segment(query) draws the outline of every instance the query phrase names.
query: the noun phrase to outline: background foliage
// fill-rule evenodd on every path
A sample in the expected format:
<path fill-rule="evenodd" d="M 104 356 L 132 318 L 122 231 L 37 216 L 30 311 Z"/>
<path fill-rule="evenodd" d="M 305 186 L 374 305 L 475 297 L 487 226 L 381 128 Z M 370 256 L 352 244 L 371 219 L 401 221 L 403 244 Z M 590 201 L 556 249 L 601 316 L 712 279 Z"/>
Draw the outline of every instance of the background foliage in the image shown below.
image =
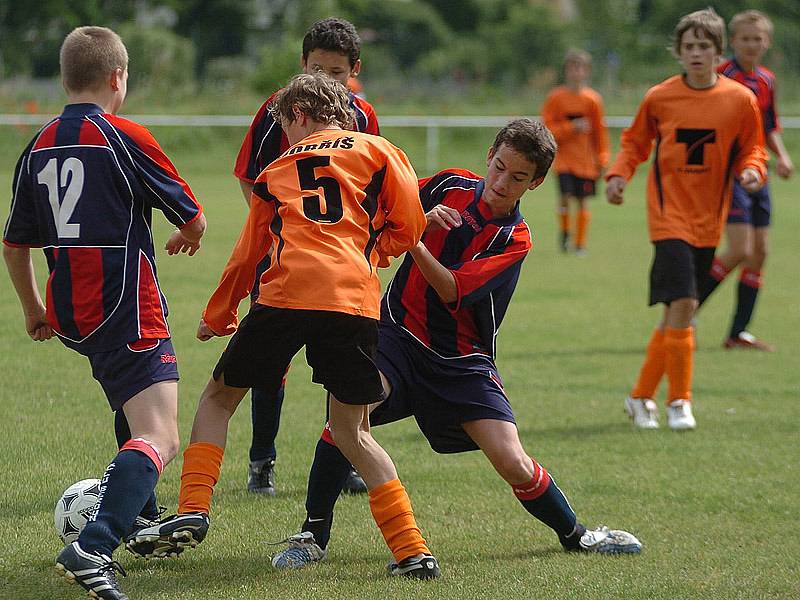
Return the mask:
<path fill-rule="evenodd" d="M 767 64 L 780 74 L 783 105 L 795 108 L 800 92 L 800 6 L 796 0 L 719 0 L 710 3 L 693 0 L 151 0 L 128 1 L 90 0 L 78 3 L 55 0 L 28 3 L 0 0 L 0 76 L 7 83 L 0 88 L 0 101 L 6 105 L 35 96 L 46 104 L 49 99 L 40 86 L 25 86 L 27 79 L 56 79 L 58 71 L 58 48 L 65 34 L 75 26 L 90 23 L 115 27 L 130 46 L 134 96 L 150 107 L 183 101 L 174 111 L 191 111 L 197 96 L 210 98 L 203 110 L 231 110 L 230 102 L 219 102 L 217 95 L 235 93 L 239 98 L 262 97 L 274 90 L 299 69 L 300 40 L 311 22 L 336 14 L 352 20 L 363 38 L 364 78 L 369 96 L 378 104 L 398 106 L 409 112 L 458 105 L 461 110 L 507 112 L 524 97 L 528 106 L 559 80 L 561 60 L 567 47 L 585 47 L 595 57 L 594 85 L 627 110 L 637 102 L 644 87 L 676 71 L 676 64 L 665 49 L 679 16 L 710 4 L 727 20 L 738 10 L 757 7 L 772 15 L 776 26 L 774 45 L 767 56 Z M 56 84 L 50 96 L 61 97 Z"/>

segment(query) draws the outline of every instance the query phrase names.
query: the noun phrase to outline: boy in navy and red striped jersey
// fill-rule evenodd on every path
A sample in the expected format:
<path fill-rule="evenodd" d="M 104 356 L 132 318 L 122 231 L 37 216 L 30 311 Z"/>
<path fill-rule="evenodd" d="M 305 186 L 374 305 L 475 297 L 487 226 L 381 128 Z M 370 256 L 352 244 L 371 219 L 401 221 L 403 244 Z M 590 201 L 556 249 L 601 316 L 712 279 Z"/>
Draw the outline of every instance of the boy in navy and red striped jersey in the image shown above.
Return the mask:
<path fill-rule="evenodd" d="M 329 18 L 313 24 L 303 39 L 301 65 L 304 73 L 322 72 L 345 85 L 358 76 L 361 68 L 360 51 L 360 39 L 354 26 L 344 19 Z M 277 392 L 267 393 L 264 389 L 252 388 L 252 413 L 253 435 L 249 454 L 250 462 L 248 484 L 248 491 L 270 495 L 275 495 L 273 469 L 277 453 L 275 445 L 284 395 L 284 385 Z M 274 92 L 260 107 L 246 135 L 237 158 L 234 173 L 239 180 L 245 200 L 249 204 L 255 180 L 264 169 L 287 150 L 289 145 L 286 135 L 268 110 L 278 92 Z M 376 135 L 380 133 L 374 109 L 368 102 L 351 91 L 349 95 L 350 105 L 355 114 L 354 130 Z M 257 299 L 260 279 L 271 263 L 268 255 L 259 263 L 251 296 L 253 303 Z M 366 492 L 367 488 L 360 476 L 353 470 L 348 480 L 347 490 L 353 493 Z"/>
<path fill-rule="evenodd" d="M 488 153 L 486 179 L 463 169 L 448 169 L 420 182 L 420 197 L 429 223 L 422 241 L 410 251 L 388 287 L 382 302 L 376 363 L 383 377 L 385 401 L 371 405 L 370 425 L 380 425 L 413 416 L 435 452 L 452 453 L 481 449 L 528 512 L 554 530 L 565 549 L 611 553 L 639 552 L 641 543 L 629 533 L 605 528 L 587 530 L 581 523 L 549 473 L 525 452 L 519 439 L 514 415 L 495 364 L 495 340 L 520 275 L 522 263 L 532 246 L 530 231 L 519 210 L 520 196 L 541 184 L 557 151 L 552 134 L 540 123 L 521 118 L 501 129 Z M 289 547 L 272 558 L 276 568 L 298 568 L 326 557 L 335 505 L 349 467 L 326 427 L 318 444 L 310 476 L 306 503 L 307 517 L 299 534 L 289 537 Z"/>
<path fill-rule="evenodd" d="M 167 305 L 157 279 L 151 225 L 152 208 L 160 209 L 177 228 L 165 245 L 169 254 L 197 252 L 206 223 L 200 205 L 148 130 L 116 115 L 126 95 L 128 56 L 124 45 L 115 32 L 101 27 L 78 27 L 65 38 L 60 55 L 62 81 L 70 99 L 62 114 L 40 129 L 23 153 L 15 170 L 12 205 L 4 234 L 4 259 L 23 307 L 28 335 L 40 342 L 56 334 L 65 345 L 87 357 L 115 415 L 119 452 L 104 473 L 95 512 L 77 539 L 60 553 L 56 565 L 62 575 L 77 582 L 96 597 L 119 600 L 127 598 L 119 589 L 114 574 L 117 563 L 110 558 L 123 537 L 158 517 L 154 488 L 165 465 L 174 458 L 178 445 L 177 416 L 177 365 L 167 322 Z M 29 248 L 43 248 L 49 268 L 45 306 L 38 291 Z"/>
<path fill-rule="evenodd" d="M 768 250 L 768 234 L 771 217 L 771 201 L 768 183 L 756 192 L 747 192 L 738 182 L 734 182 L 726 228 L 727 248 L 715 257 L 700 291 L 699 302 L 703 303 L 723 280 L 740 264 L 741 270 L 737 293 L 736 311 L 727 337 L 723 344 L 726 349 L 740 348 L 770 351 L 775 349 L 746 331 L 752 317 L 762 282 L 762 273 Z M 776 174 L 785 179 L 792 177 L 794 166 L 781 138 L 775 99 L 775 75 L 759 63 L 770 45 L 774 25 L 765 14 L 754 9 L 735 14 L 728 25 L 735 57 L 726 61 L 717 68 L 718 72 L 744 85 L 754 93 L 762 116 L 766 144 L 776 157 Z"/>

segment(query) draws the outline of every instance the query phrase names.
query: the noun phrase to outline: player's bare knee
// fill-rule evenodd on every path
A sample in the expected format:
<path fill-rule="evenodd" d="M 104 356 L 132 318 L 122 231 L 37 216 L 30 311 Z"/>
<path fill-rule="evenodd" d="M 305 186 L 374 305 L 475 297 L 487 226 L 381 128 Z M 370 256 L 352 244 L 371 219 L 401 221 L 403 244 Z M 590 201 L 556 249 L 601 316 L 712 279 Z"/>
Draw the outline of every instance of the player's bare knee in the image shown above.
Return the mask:
<path fill-rule="evenodd" d="M 526 455 L 521 455 L 517 453 L 509 453 L 496 458 L 493 464 L 497 471 L 504 480 L 510 484 L 517 484 L 530 481 L 534 474 L 533 464 L 531 458 Z"/>

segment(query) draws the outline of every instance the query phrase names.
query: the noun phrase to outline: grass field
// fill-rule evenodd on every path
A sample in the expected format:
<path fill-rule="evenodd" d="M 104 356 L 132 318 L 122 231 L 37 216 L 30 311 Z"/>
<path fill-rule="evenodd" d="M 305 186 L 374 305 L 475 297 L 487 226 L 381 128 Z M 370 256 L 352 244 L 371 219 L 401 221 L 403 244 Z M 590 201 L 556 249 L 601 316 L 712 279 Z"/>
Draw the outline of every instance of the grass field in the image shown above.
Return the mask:
<path fill-rule="evenodd" d="M 232 420 L 223 474 L 215 495 L 212 530 L 203 545 L 175 561 L 142 561 L 120 550 L 117 556 L 130 575 L 121 582 L 132 599 L 384 598 L 410 596 L 438 598 L 800 598 L 800 541 L 793 524 L 800 507 L 800 460 L 798 426 L 800 422 L 800 283 L 797 264 L 800 206 L 796 182 L 774 181 L 776 205 L 771 254 L 753 331 L 779 347 L 775 355 L 724 351 L 719 347 L 729 323 L 734 284 L 727 282 L 700 313 L 694 387 L 698 430 L 688 433 L 632 431 L 621 404 L 636 374 L 649 333 L 661 313 L 646 306 L 646 283 L 651 251 L 645 234 L 642 168 L 620 209 L 597 199 L 586 259 L 556 252 L 553 178 L 522 201 L 536 240 L 499 338 L 499 366 L 516 412 L 524 445 L 557 479 L 582 521 L 591 526 L 601 523 L 634 531 L 645 544 L 641 556 L 616 558 L 564 554 L 553 534 L 526 513 L 479 453 L 440 457 L 431 452 L 412 420 L 376 429 L 411 493 L 419 523 L 442 566 L 442 579 L 428 583 L 391 580 L 384 574 L 388 553 L 362 497 L 340 500 L 328 560 L 303 572 L 281 573 L 270 569 L 271 543 L 293 533 L 302 521 L 306 477 L 324 416 L 323 390 L 313 385 L 301 355 L 291 370 L 278 445 L 277 498 L 267 500 L 244 492 L 249 436 L 249 405 L 246 401 Z M 0 407 L 0 597 L 17 600 L 77 598 L 82 591 L 57 579 L 52 566 L 61 545 L 52 526 L 52 507 L 64 487 L 79 479 L 99 476 L 114 453 L 112 416 L 85 360 L 56 341 L 36 345 L 27 338 L 16 298 L 6 277 L 0 286 Z M 171 304 L 171 322 L 181 370 L 180 417 L 182 441 L 187 442 L 196 401 L 225 342 L 198 343 L 193 337 L 199 315 L 218 277 L 244 216 L 244 205 L 231 169 L 242 131 L 155 130 L 165 147 L 206 208 L 210 226 L 201 251 L 195 258 L 159 256 L 159 275 Z M 478 169 L 493 134 L 487 129 L 443 133 L 441 165 Z M 3 127 L 0 139 L 0 189 L 8 194 L 14 161 L 30 132 Z M 413 161 L 424 165 L 424 143 L 418 130 L 387 130 L 387 136 L 408 149 Z M 181 459 L 167 469 L 158 488 L 161 503 L 176 508 Z M 786 140 L 800 163 L 800 134 L 789 132 Z M 155 231 L 163 242 L 169 229 L 161 218 Z M 9 202 L 2 201 L 0 216 L 5 221 Z M 44 264 L 38 260 L 40 280 L 44 281 Z"/>

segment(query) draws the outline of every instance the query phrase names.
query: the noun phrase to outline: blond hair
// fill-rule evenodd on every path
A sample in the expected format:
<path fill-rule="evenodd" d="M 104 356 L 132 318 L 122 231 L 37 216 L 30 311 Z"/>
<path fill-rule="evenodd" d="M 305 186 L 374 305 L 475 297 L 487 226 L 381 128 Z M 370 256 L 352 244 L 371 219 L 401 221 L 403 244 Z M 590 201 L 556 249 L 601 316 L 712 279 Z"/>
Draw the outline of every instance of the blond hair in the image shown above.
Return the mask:
<path fill-rule="evenodd" d="M 750 24 L 760 26 L 771 40 L 774 29 L 773 23 L 767 15 L 760 11 L 751 9 L 744 11 L 733 16 L 728 25 L 731 37 L 736 35 L 738 27 L 743 24 Z"/>
<path fill-rule="evenodd" d="M 697 36 L 700 31 L 714 44 L 718 54 L 722 54 L 726 45 L 726 41 L 725 24 L 722 18 L 715 12 L 713 8 L 709 8 L 693 12 L 682 17 L 676 26 L 673 35 L 671 49 L 675 56 L 679 56 L 682 37 L 687 31 L 692 30 Z"/>
<path fill-rule="evenodd" d="M 116 69 L 126 69 L 128 64 L 128 55 L 124 44 L 118 34 L 108 28 L 95 26 L 83 26 L 75 29 L 67 35 L 60 49 L 60 65 L 63 85 L 70 92 L 78 92 L 99 87 Z"/>
<path fill-rule="evenodd" d="M 296 75 L 291 79 L 287 86 L 277 93 L 269 108 L 270 113 L 276 121 L 282 124 L 290 123 L 296 119 L 293 111 L 295 107 L 307 117 L 319 123 L 337 126 L 348 129 L 352 127 L 355 119 L 354 111 L 350 106 L 350 98 L 348 90 L 344 85 L 322 73 Z"/>

